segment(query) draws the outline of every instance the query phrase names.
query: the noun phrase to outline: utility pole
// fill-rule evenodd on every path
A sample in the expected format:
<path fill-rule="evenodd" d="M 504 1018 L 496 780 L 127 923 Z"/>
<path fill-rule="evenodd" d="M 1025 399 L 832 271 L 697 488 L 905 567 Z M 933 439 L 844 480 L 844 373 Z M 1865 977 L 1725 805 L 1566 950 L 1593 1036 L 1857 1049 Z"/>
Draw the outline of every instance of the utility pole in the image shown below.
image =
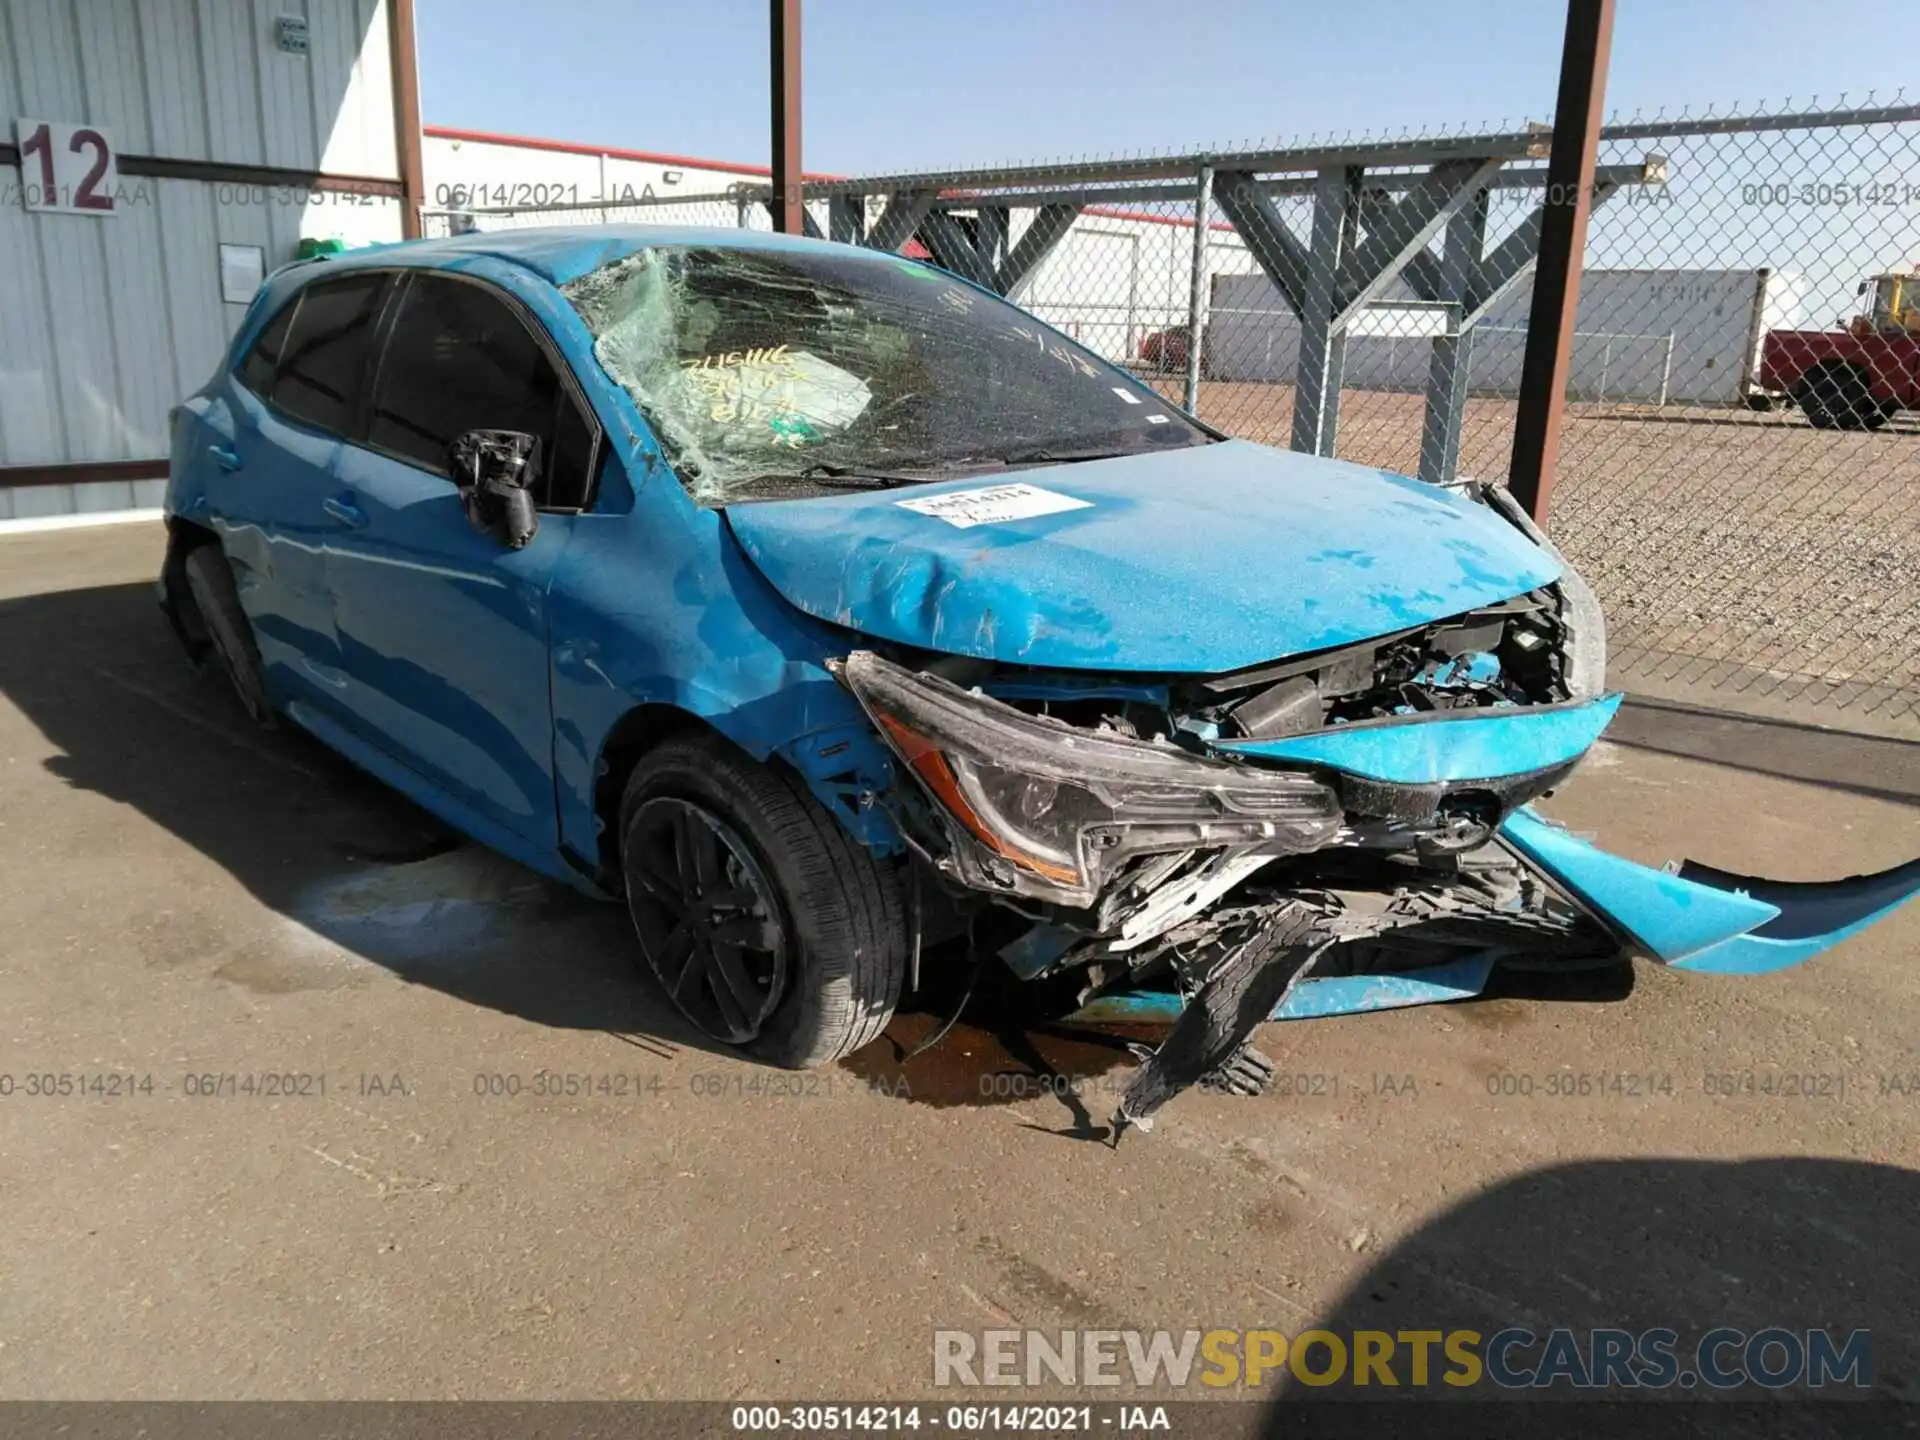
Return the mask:
<path fill-rule="evenodd" d="M 1520 385 L 1509 484 L 1514 496 L 1544 529 L 1553 489 L 1601 127 L 1615 0 L 1569 0 L 1562 62 L 1552 135 L 1538 255 Z"/>
<path fill-rule="evenodd" d="M 805 233 L 802 187 L 801 130 L 801 0 L 770 0 L 772 179 L 774 228 L 784 234 L 801 235 Z"/>

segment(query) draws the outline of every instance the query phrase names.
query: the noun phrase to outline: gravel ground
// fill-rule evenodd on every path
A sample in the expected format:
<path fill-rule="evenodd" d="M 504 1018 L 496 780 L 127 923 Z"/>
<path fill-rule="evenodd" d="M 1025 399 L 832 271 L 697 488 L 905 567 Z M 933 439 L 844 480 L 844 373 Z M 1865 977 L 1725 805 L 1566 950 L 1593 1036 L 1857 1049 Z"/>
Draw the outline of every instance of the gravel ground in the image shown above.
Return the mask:
<path fill-rule="evenodd" d="M 1920 573 L 1920 423 L 1907 416 L 1877 434 L 1815 431 L 1796 414 L 1575 405 L 1567 418 L 1553 513 L 1554 537 L 1591 580 L 1607 609 L 1617 676 L 1637 689 L 1728 707 L 1920 739 L 1920 606 L 1913 578 Z M 1348 390 L 1342 397 L 1340 457 L 1408 473 L 1416 468 L 1424 399 L 1417 395 Z M 1289 442 L 1292 387 L 1208 380 L 1200 392 L 1202 417 L 1240 436 L 1282 446 Z M 1506 474 L 1515 406 L 1506 400 L 1469 401 L 1462 447 L 1462 473 L 1491 478 Z"/>

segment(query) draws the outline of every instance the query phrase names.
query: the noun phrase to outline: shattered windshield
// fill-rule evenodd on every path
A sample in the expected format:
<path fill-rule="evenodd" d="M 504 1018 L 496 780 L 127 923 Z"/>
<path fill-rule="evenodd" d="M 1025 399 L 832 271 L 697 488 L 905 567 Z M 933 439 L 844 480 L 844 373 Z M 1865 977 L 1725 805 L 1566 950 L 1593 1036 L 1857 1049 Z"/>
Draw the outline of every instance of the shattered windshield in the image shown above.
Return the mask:
<path fill-rule="evenodd" d="M 1164 398 L 1014 307 L 933 268 L 852 248 L 841 254 L 696 246 L 643 249 L 569 283 L 563 291 L 594 334 L 598 362 L 636 400 L 694 499 L 709 504 L 797 497 L 1052 463 L 1207 443 L 1211 439 Z"/>

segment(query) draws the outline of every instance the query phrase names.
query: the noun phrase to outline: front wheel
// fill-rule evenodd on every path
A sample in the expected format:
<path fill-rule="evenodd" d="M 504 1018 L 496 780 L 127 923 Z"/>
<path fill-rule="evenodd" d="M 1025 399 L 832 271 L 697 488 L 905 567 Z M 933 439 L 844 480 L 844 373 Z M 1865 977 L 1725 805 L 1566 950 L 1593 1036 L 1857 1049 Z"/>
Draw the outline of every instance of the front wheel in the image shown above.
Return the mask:
<path fill-rule="evenodd" d="M 898 875 L 861 848 L 791 773 L 760 764 L 717 736 L 672 739 L 641 758 L 626 786 L 621 813 L 621 863 L 627 901 L 644 959 L 678 1010 L 707 1036 L 772 1064 L 793 1068 L 818 1067 L 876 1039 L 891 1016 L 905 977 L 908 942 Z"/>

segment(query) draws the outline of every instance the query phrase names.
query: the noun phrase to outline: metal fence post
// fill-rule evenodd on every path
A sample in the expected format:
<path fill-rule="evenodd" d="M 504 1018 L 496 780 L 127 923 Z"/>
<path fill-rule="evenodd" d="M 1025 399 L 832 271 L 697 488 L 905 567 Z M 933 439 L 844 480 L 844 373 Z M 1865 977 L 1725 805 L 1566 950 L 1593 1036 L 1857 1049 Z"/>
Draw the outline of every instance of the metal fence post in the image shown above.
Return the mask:
<path fill-rule="evenodd" d="M 1316 179 L 1309 253 L 1304 286 L 1291 441 L 1293 450 L 1325 456 L 1334 455 L 1345 365 L 1346 335 L 1345 325 L 1336 325 L 1334 312 L 1341 265 L 1354 246 L 1358 229 L 1360 167 L 1339 166 L 1320 169 Z"/>
<path fill-rule="evenodd" d="M 796 236 L 804 233 L 803 176 L 801 154 L 801 0 L 770 0 L 772 173 L 774 229 Z"/>
<path fill-rule="evenodd" d="M 1542 213 L 1539 250 L 1517 406 L 1510 478 L 1512 494 L 1543 527 L 1551 498 L 1579 298 L 1580 280 L 1604 109 L 1604 95 L 1615 0 L 1569 0 L 1562 62 Z"/>
<path fill-rule="evenodd" d="M 1470 375 L 1474 327 L 1464 325 L 1466 308 L 1484 247 L 1490 203 L 1489 191 L 1483 190 L 1448 222 L 1443 243 L 1439 293 L 1449 303 L 1446 334 L 1432 338 L 1418 469 L 1419 477 L 1433 483 L 1450 483 L 1457 475 Z"/>
<path fill-rule="evenodd" d="M 1189 415 L 1197 415 L 1198 398 L 1202 379 L 1209 278 L 1208 257 L 1211 223 L 1213 168 L 1204 164 L 1199 168 L 1195 207 L 1187 322 L 1187 351 L 1183 407 Z"/>

